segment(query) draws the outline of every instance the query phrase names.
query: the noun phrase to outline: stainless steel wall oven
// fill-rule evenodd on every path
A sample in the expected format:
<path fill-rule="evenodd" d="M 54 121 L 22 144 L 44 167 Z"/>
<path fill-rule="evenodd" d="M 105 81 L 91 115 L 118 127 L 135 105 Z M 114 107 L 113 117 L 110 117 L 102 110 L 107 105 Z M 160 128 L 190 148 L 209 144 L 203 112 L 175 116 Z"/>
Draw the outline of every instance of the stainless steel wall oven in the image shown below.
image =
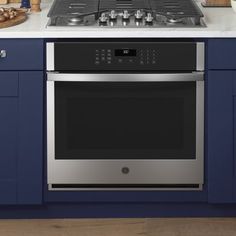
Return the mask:
<path fill-rule="evenodd" d="M 193 190 L 200 190 L 204 182 L 204 63 L 204 42 L 56 42 L 47 44 L 47 153 L 48 185 L 50 190 L 118 189 Z"/>

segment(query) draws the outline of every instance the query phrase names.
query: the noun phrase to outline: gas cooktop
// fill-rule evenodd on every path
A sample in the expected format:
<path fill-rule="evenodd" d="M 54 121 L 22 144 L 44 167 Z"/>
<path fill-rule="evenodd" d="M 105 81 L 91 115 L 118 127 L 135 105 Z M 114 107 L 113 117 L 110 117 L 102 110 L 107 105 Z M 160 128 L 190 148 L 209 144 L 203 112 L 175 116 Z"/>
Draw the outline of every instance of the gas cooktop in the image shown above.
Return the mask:
<path fill-rule="evenodd" d="M 203 20 L 203 14 L 193 0 L 55 0 L 48 14 L 49 20 L 48 26 L 62 26 L 81 27 L 85 26 L 98 27 L 114 27 L 123 28 L 128 27 L 132 28 L 145 27 L 202 27 L 206 26 Z"/>

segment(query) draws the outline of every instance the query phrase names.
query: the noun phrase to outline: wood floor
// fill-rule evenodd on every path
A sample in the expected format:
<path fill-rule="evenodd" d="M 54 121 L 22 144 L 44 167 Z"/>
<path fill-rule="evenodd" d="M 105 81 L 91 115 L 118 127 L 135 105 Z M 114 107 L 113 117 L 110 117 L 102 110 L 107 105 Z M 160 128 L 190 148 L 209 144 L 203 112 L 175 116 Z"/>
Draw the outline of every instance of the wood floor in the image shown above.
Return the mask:
<path fill-rule="evenodd" d="M 236 218 L 165 218 L 161 219 L 84 219 L 76 219 L 54 220 L 0 220 L 0 236 L 236 236 Z"/>

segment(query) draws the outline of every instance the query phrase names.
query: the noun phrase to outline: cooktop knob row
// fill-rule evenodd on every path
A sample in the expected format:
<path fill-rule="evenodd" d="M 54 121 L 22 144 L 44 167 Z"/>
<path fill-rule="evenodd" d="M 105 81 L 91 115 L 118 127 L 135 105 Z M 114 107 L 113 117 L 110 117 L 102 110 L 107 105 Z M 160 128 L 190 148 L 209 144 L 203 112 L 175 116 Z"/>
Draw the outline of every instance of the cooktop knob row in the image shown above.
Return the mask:
<path fill-rule="evenodd" d="M 99 16 L 99 21 L 101 25 L 107 25 L 108 23 L 112 26 L 116 24 L 118 15 L 122 17 L 123 22 L 122 24 L 123 26 L 127 26 L 129 24 L 131 15 L 128 11 L 129 10 L 124 10 L 123 12 L 118 14 L 115 10 L 111 10 L 110 13 L 104 13 L 106 12 L 101 13 L 100 18 Z M 136 25 L 141 24 L 143 24 L 143 18 L 147 25 L 148 24 L 152 24 L 154 20 L 152 13 L 148 13 L 146 14 L 141 10 L 137 10 L 134 14 L 134 19 L 136 23 Z"/>

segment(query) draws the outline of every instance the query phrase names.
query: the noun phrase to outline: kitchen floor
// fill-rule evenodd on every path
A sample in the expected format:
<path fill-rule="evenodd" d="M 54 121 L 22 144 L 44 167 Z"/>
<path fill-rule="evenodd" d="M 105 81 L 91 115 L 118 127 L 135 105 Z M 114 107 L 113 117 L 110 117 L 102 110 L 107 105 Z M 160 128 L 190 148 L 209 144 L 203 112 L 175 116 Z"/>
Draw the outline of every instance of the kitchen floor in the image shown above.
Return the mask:
<path fill-rule="evenodd" d="M 42 220 L 0 220 L 0 236 L 81 236 L 136 236 L 140 235 L 145 236 L 236 236 L 236 218 L 159 218 L 157 219 L 76 219 Z"/>

